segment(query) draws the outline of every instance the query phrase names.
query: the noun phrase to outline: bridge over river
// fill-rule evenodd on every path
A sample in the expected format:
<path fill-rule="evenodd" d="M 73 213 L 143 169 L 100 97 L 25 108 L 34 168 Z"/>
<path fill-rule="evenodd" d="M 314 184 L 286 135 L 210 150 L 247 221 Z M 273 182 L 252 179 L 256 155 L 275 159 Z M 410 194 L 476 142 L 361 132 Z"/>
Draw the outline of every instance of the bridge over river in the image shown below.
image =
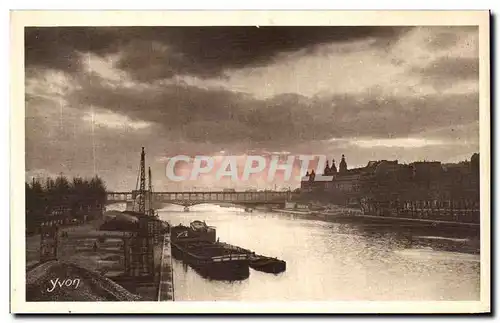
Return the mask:
<path fill-rule="evenodd" d="M 218 191 L 206 192 L 151 192 L 151 198 L 153 203 L 160 203 L 181 205 L 187 207 L 198 204 L 203 204 L 208 203 L 212 204 L 227 203 L 249 206 L 272 204 L 285 204 L 286 200 L 290 200 L 292 192 L 288 191 L 270 191 L 248 192 Z M 139 191 L 134 191 L 130 192 L 107 192 L 107 204 L 135 201 L 139 195 Z M 149 192 L 147 190 L 145 194 L 147 201 L 149 198 Z"/>

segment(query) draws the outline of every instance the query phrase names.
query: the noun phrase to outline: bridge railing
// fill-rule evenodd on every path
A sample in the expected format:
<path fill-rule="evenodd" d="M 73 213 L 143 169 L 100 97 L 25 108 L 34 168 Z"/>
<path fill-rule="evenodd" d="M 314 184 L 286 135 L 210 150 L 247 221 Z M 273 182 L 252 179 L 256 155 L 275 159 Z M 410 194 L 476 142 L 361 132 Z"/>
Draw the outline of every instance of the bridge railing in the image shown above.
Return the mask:
<path fill-rule="evenodd" d="M 267 191 L 265 192 L 154 192 L 152 195 L 154 201 L 164 202 L 171 201 L 194 201 L 217 202 L 238 202 L 261 201 L 267 202 L 274 201 L 281 201 L 289 199 L 291 195 L 291 192 L 281 192 Z M 131 200 L 135 197 L 133 193 L 117 192 L 108 192 L 107 197 L 108 201 L 124 201 Z"/>

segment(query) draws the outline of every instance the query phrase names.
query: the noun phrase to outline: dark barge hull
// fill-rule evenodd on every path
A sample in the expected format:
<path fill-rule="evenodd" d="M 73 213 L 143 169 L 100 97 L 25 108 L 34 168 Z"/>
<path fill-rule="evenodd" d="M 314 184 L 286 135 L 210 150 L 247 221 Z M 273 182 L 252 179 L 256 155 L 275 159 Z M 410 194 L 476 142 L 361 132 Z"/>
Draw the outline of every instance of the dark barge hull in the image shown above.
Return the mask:
<path fill-rule="evenodd" d="M 176 243 L 172 242 L 172 253 L 173 257 L 184 262 L 190 266 L 202 276 L 208 278 L 216 280 L 227 280 L 232 281 L 239 280 L 243 280 L 249 277 L 249 259 L 235 259 L 230 261 L 216 262 L 209 258 L 201 257 L 196 256 L 186 251 L 183 247 L 182 243 Z"/>
<path fill-rule="evenodd" d="M 250 267 L 255 270 L 267 273 L 271 273 L 276 274 L 286 271 L 286 262 L 281 260 L 280 260 L 264 257 L 258 259 L 250 261 Z"/>
<path fill-rule="evenodd" d="M 249 267 L 255 270 L 267 273 L 271 273 L 276 274 L 286 271 L 286 261 L 261 255 L 257 255 L 251 251 L 243 248 L 225 243 L 222 244 L 230 249 L 237 251 L 241 253 L 247 253 L 250 257 Z"/>

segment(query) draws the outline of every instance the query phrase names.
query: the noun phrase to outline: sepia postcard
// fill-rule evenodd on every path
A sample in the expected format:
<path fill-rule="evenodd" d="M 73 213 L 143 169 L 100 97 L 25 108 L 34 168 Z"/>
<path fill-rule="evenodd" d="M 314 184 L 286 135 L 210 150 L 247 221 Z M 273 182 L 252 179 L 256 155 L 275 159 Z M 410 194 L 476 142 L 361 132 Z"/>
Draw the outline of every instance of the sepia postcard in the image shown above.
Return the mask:
<path fill-rule="evenodd" d="M 12 11 L 11 16 L 11 313 L 490 313 L 490 12 L 484 11 Z"/>

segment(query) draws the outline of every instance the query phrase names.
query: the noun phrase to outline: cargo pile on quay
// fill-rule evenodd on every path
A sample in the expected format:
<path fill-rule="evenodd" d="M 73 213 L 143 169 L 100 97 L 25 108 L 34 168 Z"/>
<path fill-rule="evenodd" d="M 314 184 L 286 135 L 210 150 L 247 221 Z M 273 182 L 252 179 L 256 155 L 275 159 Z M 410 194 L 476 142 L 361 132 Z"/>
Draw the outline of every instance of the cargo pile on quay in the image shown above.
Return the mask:
<path fill-rule="evenodd" d="M 130 292 L 118 284 L 107 278 L 95 272 L 73 264 L 55 260 L 43 263 L 33 268 L 27 272 L 26 279 L 26 289 L 27 301 L 140 301 L 141 297 Z"/>

